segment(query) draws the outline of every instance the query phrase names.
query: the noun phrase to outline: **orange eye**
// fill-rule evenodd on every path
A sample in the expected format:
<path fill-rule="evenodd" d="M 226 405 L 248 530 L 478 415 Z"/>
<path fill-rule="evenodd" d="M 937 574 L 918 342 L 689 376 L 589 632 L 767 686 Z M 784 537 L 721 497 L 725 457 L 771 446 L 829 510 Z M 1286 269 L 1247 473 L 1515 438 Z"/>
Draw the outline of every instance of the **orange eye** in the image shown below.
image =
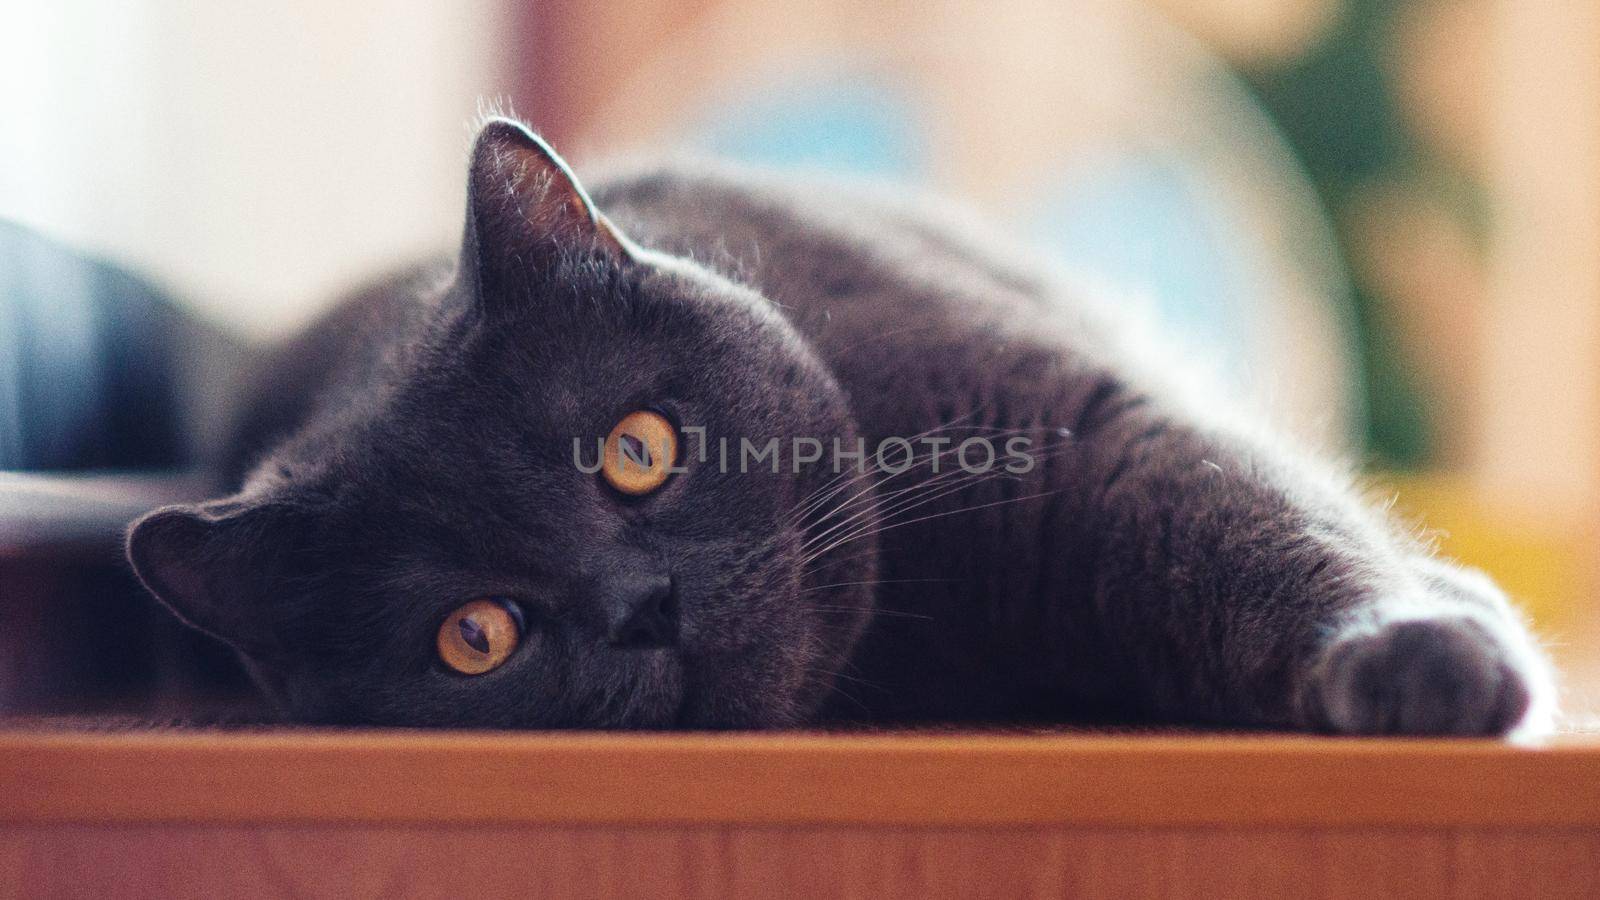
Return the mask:
<path fill-rule="evenodd" d="M 437 649 L 440 659 L 453 670 L 468 675 L 483 674 L 501 665 L 518 646 L 521 636 L 517 618 L 504 602 L 488 599 L 478 599 L 465 604 L 450 614 L 440 627 L 437 638 Z"/>
<path fill-rule="evenodd" d="M 676 463 L 678 450 L 676 432 L 671 423 L 660 414 L 647 410 L 639 410 L 626 415 L 613 429 L 605 442 L 602 473 L 607 482 L 623 493 L 636 496 L 649 493 L 660 487 L 669 476 L 671 467 Z"/>

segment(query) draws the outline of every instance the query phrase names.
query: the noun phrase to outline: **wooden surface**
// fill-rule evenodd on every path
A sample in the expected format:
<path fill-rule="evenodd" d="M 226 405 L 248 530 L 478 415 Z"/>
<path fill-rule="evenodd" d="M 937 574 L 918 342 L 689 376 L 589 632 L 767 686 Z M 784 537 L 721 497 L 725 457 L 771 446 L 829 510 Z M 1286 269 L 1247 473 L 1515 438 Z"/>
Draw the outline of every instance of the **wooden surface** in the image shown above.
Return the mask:
<path fill-rule="evenodd" d="M 662 735 L 271 731 L 258 733 L 0 731 L 0 897 L 101 896 L 969 896 L 1408 896 L 1413 897 L 1600 896 L 1600 740 L 1575 736 L 1538 749 L 1486 742 L 1364 741 L 1281 736 L 907 735 Z"/>
<path fill-rule="evenodd" d="M 792 897 L 927 898 L 943 897 L 1282 898 L 1594 898 L 1598 843 L 1593 834 L 1504 831 L 1456 833 L 1425 829 L 1309 831 L 1300 829 L 1152 830 L 1097 828 L 972 829 L 742 828 L 373 827 L 369 828 L 144 826 L 123 827 L 37 826 L 0 830 L 0 897 L 35 898 L 74 897 L 509 897 L 554 898 Z"/>
<path fill-rule="evenodd" d="M 1049 824 L 1317 826 L 1432 825 L 1600 827 L 1600 743 L 1580 739 L 1532 750 L 1488 742 L 1369 741 L 1284 737 L 596 734 L 389 732 L 139 732 L 111 734 L 0 732 L 0 822 L 421 823 L 482 824 L 808 824 L 994 826 Z"/>

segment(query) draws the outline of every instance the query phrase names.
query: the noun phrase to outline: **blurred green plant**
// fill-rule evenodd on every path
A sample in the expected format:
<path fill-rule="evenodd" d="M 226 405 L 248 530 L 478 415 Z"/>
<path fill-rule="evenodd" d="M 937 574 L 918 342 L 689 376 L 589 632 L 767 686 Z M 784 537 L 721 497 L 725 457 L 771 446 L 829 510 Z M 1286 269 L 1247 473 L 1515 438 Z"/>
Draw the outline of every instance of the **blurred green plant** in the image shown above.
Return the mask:
<path fill-rule="evenodd" d="M 1416 348 L 1404 346 L 1389 313 L 1396 301 L 1351 254 L 1359 244 L 1352 208 L 1364 191 L 1376 185 L 1402 183 L 1419 186 L 1458 215 L 1481 241 L 1488 216 L 1481 192 L 1469 176 L 1428 151 L 1401 106 L 1393 63 L 1395 35 L 1400 16 L 1418 7 L 1410 0 L 1346 0 L 1336 24 L 1302 56 L 1242 73 L 1304 164 L 1333 220 L 1355 281 L 1354 310 L 1361 337 L 1360 360 L 1366 395 L 1369 465 L 1409 470 L 1425 467 L 1435 456 L 1438 428 L 1414 367 Z"/>

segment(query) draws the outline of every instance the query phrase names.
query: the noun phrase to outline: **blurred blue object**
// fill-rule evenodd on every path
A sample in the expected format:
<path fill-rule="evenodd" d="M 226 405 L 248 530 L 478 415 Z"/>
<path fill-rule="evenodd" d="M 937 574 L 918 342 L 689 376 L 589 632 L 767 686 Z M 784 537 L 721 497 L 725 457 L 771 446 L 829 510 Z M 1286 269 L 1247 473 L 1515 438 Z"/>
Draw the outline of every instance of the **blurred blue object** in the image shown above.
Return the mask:
<path fill-rule="evenodd" d="M 151 287 L 118 269 L 92 260 L 13 223 L 0 221 L 0 470 L 75 470 L 180 466 L 187 461 L 174 377 L 188 322 Z"/>
<path fill-rule="evenodd" d="M 1074 269 L 1150 297 L 1165 328 L 1214 361 L 1224 376 L 1242 379 L 1256 355 L 1260 337 L 1255 307 L 1267 301 L 1252 235 L 1231 218 L 1225 203 L 1206 187 L 1204 171 L 1177 155 L 1132 149 L 1126 154 L 1078 164 L 1072 171 L 1040 185 L 1033 221 L 1021 223 L 1041 244 Z M 711 104 L 713 110 L 691 134 L 695 146 L 712 153 L 761 165 L 826 169 L 915 184 L 926 176 L 924 117 L 913 96 L 865 72 L 824 72 L 814 75 L 792 75 Z"/>
<path fill-rule="evenodd" d="M 1151 299 L 1167 330 L 1222 365 L 1221 374 L 1243 378 L 1261 337 L 1256 331 L 1262 319 L 1258 306 L 1268 301 L 1257 255 L 1262 252 L 1247 229 L 1233 219 L 1221 195 L 1207 188 L 1206 174 L 1180 157 L 1153 151 L 1137 151 L 1076 169 L 1042 194 L 1047 199 L 1032 227 L 1041 244 L 1074 269 L 1089 272 Z"/>
<path fill-rule="evenodd" d="M 719 156 L 767 165 L 816 168 L 904 180 L 917 179 L 923 172 L 923 125 L 910 96 L 882 79 L 860 72 L 830 72 L 813 76 L 792 76 L 715 104 L 716 111 L 692 131 L 698 146 Z"/>

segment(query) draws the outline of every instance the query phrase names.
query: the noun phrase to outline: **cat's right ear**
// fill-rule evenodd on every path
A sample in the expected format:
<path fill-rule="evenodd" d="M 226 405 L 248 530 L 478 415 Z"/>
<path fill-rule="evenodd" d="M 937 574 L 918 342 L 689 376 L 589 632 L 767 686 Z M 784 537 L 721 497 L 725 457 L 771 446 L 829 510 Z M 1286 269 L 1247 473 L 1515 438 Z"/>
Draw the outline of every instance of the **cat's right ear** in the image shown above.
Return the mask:
<path fill-rule="evenodd" d="M 475 140 L 470 167 L 468 201 L 461 269 L 480 293 L 496 294 L 532 274 L 525 270 L 551 265 L 561 254 L 596 254 L 619 265 L 634 258 L 639 249 L 599 211 L 564 160 L 543 140 L 515 120 L 494 117 L 484 124 Z"/>
<path fill-rule="evenodd" d="M 270 506 L 227 499 L 203 504 L 164 507 L 147 514 L 129 526 L 126 551 L 135 573 L 148 590 L 188 624 L 248 654 L 260 653 L 272 638 L 270 625 L 255 593 L 265 575 L 253 561 L 259 549 L 274 540 L 276 510 Z"/>

